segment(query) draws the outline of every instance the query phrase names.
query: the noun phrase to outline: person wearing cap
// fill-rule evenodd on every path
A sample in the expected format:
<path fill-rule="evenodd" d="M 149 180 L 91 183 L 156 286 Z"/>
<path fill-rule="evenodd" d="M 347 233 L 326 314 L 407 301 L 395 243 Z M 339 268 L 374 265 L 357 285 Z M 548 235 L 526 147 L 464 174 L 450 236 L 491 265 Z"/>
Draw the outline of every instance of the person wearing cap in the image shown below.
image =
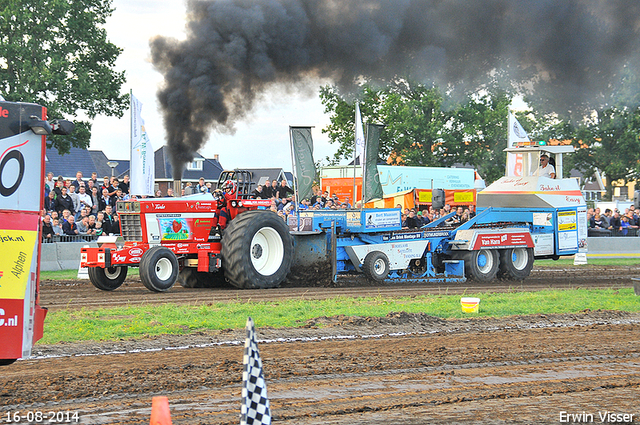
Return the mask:
<path fill-rule="evenodd" d="M 426 211 L 423 215 L 423 211 L 419 210 L 417 213 L 417 217 L 421 226 L 423 226 L 429 223 L 430 221 L 428 217 L 427 216 Z"/>

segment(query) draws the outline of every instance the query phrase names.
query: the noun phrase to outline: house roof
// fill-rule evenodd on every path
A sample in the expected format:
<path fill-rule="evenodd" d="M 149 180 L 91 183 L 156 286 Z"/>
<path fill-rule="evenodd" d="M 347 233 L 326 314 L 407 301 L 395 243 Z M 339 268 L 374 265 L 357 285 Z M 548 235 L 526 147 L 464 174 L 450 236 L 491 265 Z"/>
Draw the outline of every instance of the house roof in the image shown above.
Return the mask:
<path fill-rule="evenodd" d="M 45 173 L 51 172 L 56 176 L 60 175 L 67 179 L 75 179 L 77 171 L 81 171 L 85 179 L 90 178 L 92 173 L 96 172 L 99 179 L 105 176 L 110 176 L 112 172 L 111 168 L 106 164 L 109 160 L 102 151 L 94 151 L 71 147 L 69 153 L 61 156 L 57 149 L 52 147 L 46 149 L 46 158 Z M 115 170 L 116 177 L 122 174 L 129 169 L 129 160 L 114 160 L 119 163 Z"/>
<path fill-rule="evenodd" d="M 200 177 L 204 177 L 206 181 L 210 182 L 217 181 L 223 168 L 217 159 L 208 159 L 197 153 L 194 156 L 194 160 L 198 160 L 202 161 L 202 170 L 190 170 L 185 168 L 182 177 L 182 181 L 198 181 Z M 167 146 L 163 146 L 154 152 L 155 165 L 155 176 L 156 180 L 174 180 L 172 165 L 169 158 Z"/>
<path fill-rule="evenodd" d="M 252 180 L 256 185 L 260 184 L 260 185 L 264 184 L 268 180 L 280 180 L 286 176 L 282 168 L 245 168 L 243 169 L 252 172 Z"/>

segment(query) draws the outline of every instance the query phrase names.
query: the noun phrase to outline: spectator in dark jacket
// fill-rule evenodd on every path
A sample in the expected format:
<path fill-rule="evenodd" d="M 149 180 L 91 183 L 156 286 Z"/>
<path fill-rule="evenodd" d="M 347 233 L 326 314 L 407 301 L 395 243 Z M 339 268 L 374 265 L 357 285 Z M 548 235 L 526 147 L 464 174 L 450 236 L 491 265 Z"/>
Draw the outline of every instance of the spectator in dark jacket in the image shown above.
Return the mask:
<path fill-rule="evenodd" d="M 49 213 L 56 210 L 55 196 L 55 192 L 51 191 L 50 191 L 47 197 L 45 198 L 44 203 L 44 209 L 45 209 L 47 213 Z"/>
<path fill-rule="evenodd" d="M 265 185 L 264 183 L 262 191 L 264 196 L 267 196 L 263 199 L 269 199 L 275 195 L 272 192 L 271 184 L 270 180 L 266 180 Z"/>
<path fill-rule="evenodd" d="M 616 208 L 616 210 L 611 218 L 609 222 L 610 226 L 609 229 L 611 230 L 615 229 L 616 230 L 620 229 L 621 225 L 621 221 L 619 212 Z"/>
<path fill-rule="evenodd" d="M 42 229 L 42 233 L 43 241 L 47 241 L 47 242 L 51 241 L 52 237 L 53 237 L 54 233 L 52 225 L 51 218 L 49 215 L 45 215 L 43 219 Z"/>
<path fill-rule="evenodd" d="M 67 193 L 67 188 L 62 186 L 61 191 L 61 195 L 56 198 L 56 210 L 60 215 L 66 208 L 73 214 L 75 213 L 73 200 Z"/>
<path fill-rule="evenodd" d="M 119 232 L 119 226 L 117 226 L 115 222 L 111 205 L 108 205 L 105 209 L 105 211 L 102 226 L 104 235 L 115 234 Z"/>
<path fill-rule="evenodd" d="M 409 213 L 407 217 L 406 216 L 405 226 L 411 229 L 412 228 L 416 228 L 420 227 L 420 224 L 418 219 L 416 216 L 415 210 L 411 209 Z"/>
<path fill-rule="evenodd" d="M 62 228 L 65 236 L 66 235 L 73 236 L 79 234 L 79 232 L 76 224 L 75 223 L 75 219 L 73 215 L 70 215 L 67 221 L 63 223 Z"/>

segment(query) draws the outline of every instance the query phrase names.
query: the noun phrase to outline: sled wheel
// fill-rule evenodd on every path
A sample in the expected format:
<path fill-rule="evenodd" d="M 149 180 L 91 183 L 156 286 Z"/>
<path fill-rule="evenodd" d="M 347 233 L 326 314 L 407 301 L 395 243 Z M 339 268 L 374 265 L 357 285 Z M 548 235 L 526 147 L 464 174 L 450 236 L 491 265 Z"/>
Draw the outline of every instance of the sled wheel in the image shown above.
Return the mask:
<path fill-rule="evenodd" d="M 481 282 L 488 282 L 496 278 L 499 262 L 497 252 L 494 250 L 486 250 L 482 249 L 469 252 L 465 259 L 465 271 L 469 279 Z"/>
<path fill-rule="evenodd" d="M 534 257 L 533 248 L 523 248 L 512 248 L 500 251 L 500 262 L 498 275 L 502 278 L 512 280 L 522 280 L 528 277 L 533 267 Z"/>
<path fill-rule="evenodd" d="M 143 254 L 140 263 L 139 272 L 142 282 L 149 290 L 157 292 L 164 292 L 170 289 L 175 283 L 177 279 L 179 267 L 177 259 L 174 253 L 167 248 L 161 246 L 157 246 L 150 249 Z"/>
<path fill-rule="evenodd" d="M 235 217 L 224 231 L 222 239 L 222 258 L 224 275 L 233 286 L 244 289 L 255 288 L 270 288 L 279 286 L 285 279 L 290 270 L 293 254 L 293 242 L 287 226 L 283 219 L 271 211 L 254 210 L 244 212 Z"/>
<path fill-rule="evenodd" d="M 120 267 L 108 267 L 110 268 L 92 267 L 88 268 L 88 273 L 91 283 L 97 288 L 104 291 L 112 291 L 120 287 L 123 283 L 127 275 L 128 266 L 122 266 Z"/>
<path fill-rule="evenodd" d="M 389 261 L 387 257 L 384 253 L 378 251 L 374 251 L 367 254 L 364 259 L 362 268 L 363 272 L 367 277 L 369 279 L 376 282 L 381 282 L 385 280 L 390 272 L 389 265 Z"/>

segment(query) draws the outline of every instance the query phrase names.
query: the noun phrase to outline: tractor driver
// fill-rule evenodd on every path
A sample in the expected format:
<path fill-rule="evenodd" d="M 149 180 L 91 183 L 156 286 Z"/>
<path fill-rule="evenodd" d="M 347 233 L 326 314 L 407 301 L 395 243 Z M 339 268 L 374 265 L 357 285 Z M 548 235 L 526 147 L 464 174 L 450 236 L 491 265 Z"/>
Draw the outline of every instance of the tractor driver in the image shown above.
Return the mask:
<path fill-rule="evenodd" d="M 237 198 L 237 186 L 235 182 L 231 180 L 227 180 L 224 184 L 224 194 L 221 200 L 219 200 L 218 205 L 220 206 L 219 211 L 218 226 L 219 230 L 224 230 L 227 224 L 231 217 L 230 216 L 228 206 L 228 202 L 233 199 Z"/>
<path fill-rule="evenodd" d="M 550 164 L 549 160 L 549 156 L 547 154 L 543 154 L 540 158 L 540 165 L 538 169 L 538 174 L 541 178 L 542 176 L 554 179 L 556 175 L 554 166 Z"/>

